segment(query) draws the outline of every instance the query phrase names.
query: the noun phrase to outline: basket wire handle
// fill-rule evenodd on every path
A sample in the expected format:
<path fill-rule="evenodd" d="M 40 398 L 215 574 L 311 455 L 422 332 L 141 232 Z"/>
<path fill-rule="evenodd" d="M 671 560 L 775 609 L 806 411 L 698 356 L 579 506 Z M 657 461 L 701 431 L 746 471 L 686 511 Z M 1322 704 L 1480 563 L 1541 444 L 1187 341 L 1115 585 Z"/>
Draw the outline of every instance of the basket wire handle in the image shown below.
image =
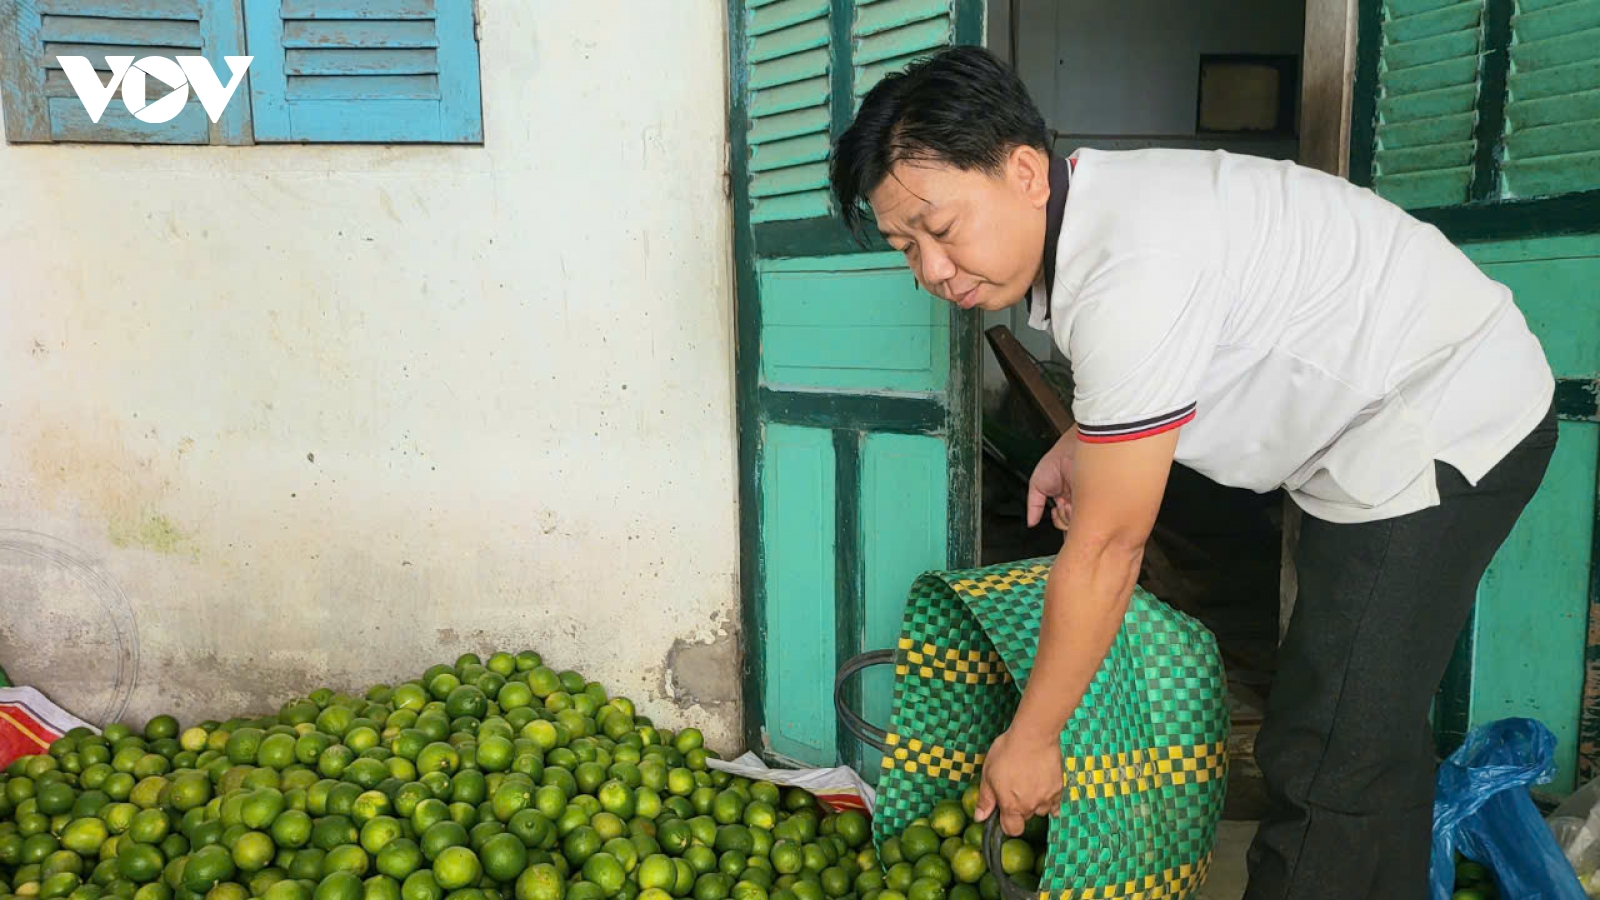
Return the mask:
<path fill-rule="evenodd" d="M 888 732 L 867 722 L 846 703 L 844 693 L 849 679 L 864 670 L 873 666 L 893 664 L 896 651 L 890 650 L 879 650 L 864 653 L 846 662 L 837 673 L 834 691 L 834 702 L 840 723 L 856 739 L 882 753 L 889 754 Z"/>
<path fill-rule="evenodd" d="M 984 826 L 983 845 L 984 858 L 989 872 L 994 875 L 1003 900 L 1037 900 L 1037 895 L 1023 890 L 1005 872 L 1002 865 L 1002 847 L 1006 837 L 1001 827 L 999 809 L 992 811 Z"/>

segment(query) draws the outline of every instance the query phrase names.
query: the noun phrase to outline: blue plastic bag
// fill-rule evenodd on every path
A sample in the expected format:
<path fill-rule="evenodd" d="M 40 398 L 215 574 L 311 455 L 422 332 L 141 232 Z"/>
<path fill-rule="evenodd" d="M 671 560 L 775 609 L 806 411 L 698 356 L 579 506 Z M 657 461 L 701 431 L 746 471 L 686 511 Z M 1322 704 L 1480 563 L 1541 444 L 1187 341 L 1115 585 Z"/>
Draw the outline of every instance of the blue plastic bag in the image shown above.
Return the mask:
<path fill-rule="evenodd" d="M 1450 900 L 1455 886 L 1454 852 L 1491 869 L 1500 897 L 1521 900 L 1586 900 L 1586 894 L 1529 794 L 1529 786 L 1548 782 L 1554 775 L 1555 736 L 1541 722 L 1525 718 L 1508 718 L 1478 727 L 1468 734 L 1463 745 L 1440 766 L 1434 807 L 1431 900 Z"/>

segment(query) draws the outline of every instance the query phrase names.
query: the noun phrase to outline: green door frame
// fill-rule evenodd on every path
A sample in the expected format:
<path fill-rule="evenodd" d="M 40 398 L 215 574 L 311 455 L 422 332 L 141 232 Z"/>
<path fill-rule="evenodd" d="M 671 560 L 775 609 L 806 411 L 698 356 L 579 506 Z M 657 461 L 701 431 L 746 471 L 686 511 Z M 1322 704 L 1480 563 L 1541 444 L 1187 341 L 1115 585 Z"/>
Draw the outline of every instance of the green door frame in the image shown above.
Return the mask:
<path fill-rule="evenodd" d="M 744 736 L 748 748 L 776 762 L 766 746 L 767 644 L 763 565 L 761 442 L 764 424 L 797 425 L 833 431 L 836 507 L 833 525 L 837 547 L 834 574 L 837 650 L 840 661 L 869 648 L 861 647 L 862 527 L 859 514 L 861 441 L 866 433 L 942 436 L 949 440 L 948 558 L 952 567 L 976 565 L 978 550 L 979 381 L 981 377 L 981 320 L 952 308 L 949 332 L 949 383 L 945 396 L 773 389 L 761 383 L 760 263 L 777 259 L 830 257 L 889 250 L 881 238 L 859 243 L 836 217 L 753 223 L 751 215 L 747 94 L 742 78 L 748 70 L 745 1 L 730 0 L 728 26 L 731 77 L 729 131 L 737 299 L 736 392 L 740 469 L 740 579 L 745 656 L 743 668 Z M 838 54 L 850 46 L 856 3 L 851 0 L 830 0 L 834 62 L 830 101 L 831 137 L 852 117 L 854 108 L 853 65 Z M 957 44 L 982 41 L 984 0 L 952 0 L 954 39 Z M 860 766 L 863 751 L 839 729 L 839 760 Z M 859 705 L 859 685 L 854 685 L 851 700 Z"/>

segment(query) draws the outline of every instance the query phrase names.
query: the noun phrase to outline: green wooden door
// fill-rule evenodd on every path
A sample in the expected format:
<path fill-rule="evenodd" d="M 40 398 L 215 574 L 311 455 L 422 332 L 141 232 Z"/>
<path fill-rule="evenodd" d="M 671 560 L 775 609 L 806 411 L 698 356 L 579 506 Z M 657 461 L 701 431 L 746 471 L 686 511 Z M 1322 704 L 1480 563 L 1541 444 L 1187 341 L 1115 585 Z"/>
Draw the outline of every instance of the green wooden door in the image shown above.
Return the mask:
<path fill-rule="evenodd" d="M 746 735 L 749 746 L 774 761 L 821 765 L 849 762 L 871 775 L 877 765 L 837 727 L 831 692 L 838 665 L 860 651 L 893 647 L 906 592 L 918 573 L 931 569 L 975 563 L 979 322 L 918 289 L 902 258 L 879 242 L 862 248 L 839 226 L 826 188 L 830 139 L 846 127 L 863 94 L 885 74 L 939 47 L 982 38 L 982 0 L 733 0 L 730 4 L 730 144 L 737 272 L 742 571 L 744 608 Z M 888 721 L 890 677 L 877 671 L 860 680 L 856 696 L 870 718 Z"/>
<path fill-rule="evenodd" d="M 1352 137 L 1352 178 L 1443 229 L 1488 275 L 1508 286 L 1543 344 L 1556 374 L 1561 436 L 1546 482 L 1480 584 L 1479 602 L 1444 683 L 1434 717 L 1442 751 L 1453 749 L 1468 728 L 1511 715 L 1543 720 L 1560 739 L 1556 793 L 1600 773 L 1600 505 L 1600 424 L 1595 397 L 1600 385 L 1600 0 L 1362 0 Z"/>

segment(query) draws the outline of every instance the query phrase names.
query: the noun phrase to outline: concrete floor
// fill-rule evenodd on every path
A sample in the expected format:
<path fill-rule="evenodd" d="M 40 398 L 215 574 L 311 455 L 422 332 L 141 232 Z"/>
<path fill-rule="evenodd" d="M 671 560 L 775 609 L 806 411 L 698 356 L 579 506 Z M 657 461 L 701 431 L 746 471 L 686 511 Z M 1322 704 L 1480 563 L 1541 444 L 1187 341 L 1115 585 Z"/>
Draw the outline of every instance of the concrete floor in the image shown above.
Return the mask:
<path fill-rule="evenodd" d="M 1246 884 L 1245 854 L 1256 830 L 1256 823 L 1245 821 L 1230 821 L 1224 820 L 1219 826 L 1212 864 L 1207 882 L 1200 891 L 1197 900 L 1241 900 Z"/>

